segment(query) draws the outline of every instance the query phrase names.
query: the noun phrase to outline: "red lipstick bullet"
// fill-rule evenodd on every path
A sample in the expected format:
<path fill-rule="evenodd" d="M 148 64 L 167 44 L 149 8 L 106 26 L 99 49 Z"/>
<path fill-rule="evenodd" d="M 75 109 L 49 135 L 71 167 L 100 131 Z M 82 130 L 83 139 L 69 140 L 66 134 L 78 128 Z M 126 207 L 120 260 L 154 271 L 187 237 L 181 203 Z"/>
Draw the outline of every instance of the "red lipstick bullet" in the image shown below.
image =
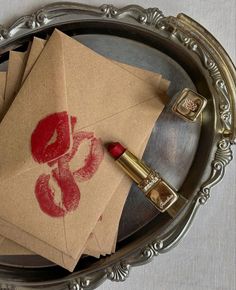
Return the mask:
<path fill-rule="evenodd" d="M 108 144 L 107 149 L 111 156 L 115 159 L 117 159 L 125 152 L 126 148 L 125 148 L 118 142 L 113 142 Z"/>

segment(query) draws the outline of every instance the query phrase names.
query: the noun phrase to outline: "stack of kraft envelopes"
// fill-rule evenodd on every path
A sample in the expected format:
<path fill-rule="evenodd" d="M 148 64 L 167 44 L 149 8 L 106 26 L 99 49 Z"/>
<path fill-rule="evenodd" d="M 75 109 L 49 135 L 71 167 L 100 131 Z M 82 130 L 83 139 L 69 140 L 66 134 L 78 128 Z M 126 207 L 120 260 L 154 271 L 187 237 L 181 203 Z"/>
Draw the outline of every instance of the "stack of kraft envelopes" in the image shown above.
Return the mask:
<path fill-rule="evenodd" d="M 138 157 L 142 155 L 154 125 L 163 109 L 167 99 L 166 94 L 169 82 L 163 79 L 161 75 L 109 59 L 102 56 L 56 29 L 47 41 L 34 37 L 26 52 L 10 51 L 7 72 L 0 72 L 0 181 L 0 255 L 40 255 L 72 272 L 83 253 L 96 257 L 115 253 L 119 222 L 124 204 L 132 182 L 115 164 L 104 148 L 106 142 L 117 140 L 130 148 Z"/>

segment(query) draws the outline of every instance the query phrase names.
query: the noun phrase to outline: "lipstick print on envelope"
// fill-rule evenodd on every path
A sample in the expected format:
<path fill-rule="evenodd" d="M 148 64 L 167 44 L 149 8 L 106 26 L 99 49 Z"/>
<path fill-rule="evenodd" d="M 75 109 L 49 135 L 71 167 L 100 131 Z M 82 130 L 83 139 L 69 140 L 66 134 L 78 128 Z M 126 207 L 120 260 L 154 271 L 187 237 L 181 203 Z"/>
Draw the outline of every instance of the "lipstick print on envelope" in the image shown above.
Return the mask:
<path fill-rule="evenodd" d="M 36 181 L 35 190 L 35 194 L 39 204 L 43 212 L 52 217 L 63 217 L 69 212 L 76 210 L 78 208 L 80 199 L 80 190 L 75 178 L 76 177 L 83 181 L 89 180 L 97 170 L 103 158 L 103 147 L 100 139 L 96 138 L 92 132 L 81 131 L 75 132 L 74 127 L 77 121 L 76 117 L 68 118 L 68 112 L 57 112 L 46 117 L 38 123 L 31 136 L 31 149 L 32 155 L 36 162 L 41 163 L 47 163 L 48 166 L 52 168 L 51 174 L 41 174 Z M 89 141 L 90 143 L 88 152 L 84 160 L 85 164 L 73 171 L 70 167 L 70 163 L 75 157 L 80 145 L 85 141 Z M 61 193 L 61 201 L 57 205 L 55 201 L 56 190 L 50 184 L 50 179 L 54 180 L 59 188 Z M 73 144 L 70 152 L 66 154 L 63 153 L 69 148 L 70 137 L 69 122 L 71 122 Z M 53 137 L 54 137 L 53 143 L 48 144 Z"/>
<path fill-rule="evenodd" d="M 88 238 L 118 185 L 124 175 L 114 165 L 109 156 L 101 154 L 98 140 L 105 142 L 116 139 L 138 150 L 139 145 L 151 130 L 162 109 L 163 105 L 153 92 L 153 88 L 105 58 L 97 54 L 59 31 L 55 31 L 47 43 L 36 64 L 25 81 L 10 109 L 0 125 L 0 158 L 1 162 L 0 171 L 1 196 L 0 213 L 0 218 L 40 240 L 45 242 L 45 246 L 52 247 L 73 258 L 77 259 L 82 252 Z M 48 132 L 40 127 L 40 122 L 47 123 L 48 118 L 53 121 L 50 125 L 55 124 L 47 137 Z M 93 163 L 94 154 L 100 160 L 93 170 Z M 42 135 L 39 142 L 33 138 L 35 132 Z M 89 170 L 92 176 L 87 175 L 88 164 L 92 165 Z M 72 188 L 67 192 L 67 180 Z M 72 135 L 85 133 L 91 136 Z M 24 241 L 17 241 L 24 246 Z M 54 209 L 48 212 L 48 207 Z"/>

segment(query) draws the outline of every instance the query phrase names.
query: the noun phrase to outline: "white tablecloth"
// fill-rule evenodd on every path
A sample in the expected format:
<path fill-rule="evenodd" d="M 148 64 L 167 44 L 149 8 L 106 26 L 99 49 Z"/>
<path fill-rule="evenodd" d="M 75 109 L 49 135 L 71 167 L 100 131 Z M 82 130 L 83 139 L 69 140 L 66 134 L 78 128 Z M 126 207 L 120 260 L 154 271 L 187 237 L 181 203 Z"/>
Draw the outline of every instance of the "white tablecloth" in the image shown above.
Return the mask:
<path fill-rule="evenodd" d="M 235 197 L 236 191 L 236 163 L 234 160 L 227 168 L 225 177 L 222 183 L 213 188 L 209 202 L 200 210 L 190 231 L 185 239 L 173 250 L 168 253 L 155 258 L 153 262 L 147 265 L 132 269 L 129 277 L 125 283 L 117 283 L 107 282 L 98 288 L 101 290 L 126 290 L 155 290 L 235 290 L 236 256 L 235 257 L 236 239 L 236 221 L 235 223 L 236 203 Z M 186 0 L 178 1 L 164 0 L 154 1 L 150 0 L 144 1 L 137 0 L 133 3 L 148 7 L 158 7 L 163 11 L 165 15 L 175 15 L 182 11 L 199 22 L 205 27 L 220 41 L 235 63 L 236 61 L 235 49 L 236 45 L 236 0 Z M 51 2 L 47 0 L 0 0 L 0 23 L 5 24 L 9 24 L 16 18 L 34 11 L 32 10 Z M 95 0 L 93 1 L 79 1 L 89 4 L 99 5 L 105 3 L 112 3 L 117 6 L 123 6 L 129 4 L 124 0 L 116 1 Z"/>

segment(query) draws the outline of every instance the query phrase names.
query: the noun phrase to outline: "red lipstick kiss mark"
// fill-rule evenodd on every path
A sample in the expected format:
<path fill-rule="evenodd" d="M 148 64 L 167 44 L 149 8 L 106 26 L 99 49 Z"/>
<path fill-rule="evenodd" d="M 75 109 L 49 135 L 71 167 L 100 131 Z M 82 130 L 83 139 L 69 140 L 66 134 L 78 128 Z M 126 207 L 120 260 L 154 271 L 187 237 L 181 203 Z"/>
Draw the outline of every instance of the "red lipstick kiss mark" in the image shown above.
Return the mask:
<path fill-rule="evenodd" d="M 63 217 L 66 213 L 74 210 L 78 207 L 80 199 L 80 192 L 79 188 L 74 179 L 73 175 L 69 169 L 68 163 L 65 163 L 58 159 L 58 168 L 52 170 L 52 177 L 57 183 L 61 190 L 62 196 L 61 203 L 57 205 L 54 200 L 55 192 L 49 185 L 50 175 L 42 174 L 38 179 L 36 183 L 35 191 L 36 197 L 43 212 L 47 214 L 52 217 Z"/>
<path fill-rule="evenodd" d="M 66 153 L 69 148 L 70 142 L 70 136 L 68 116 L 67 112 L 63 112 L 59 113 L 56 113 L 46 117 L 38 123 L 36 127 L 31 136 L 31 144 L 32 154 L 35 160 L 39 163 L 45 163 L 58 157 Z M 52 143 L 50 143 L 50 139 L 51 141 L 54 135 L 56 140 Z"/>
<path fill-rule="evenodd" d="M 54 190 L 50 188 L 49 183 L 50 177 L 49 173 L 48 175 L 44 174 L 40 175 L 36 182 L 35 190 L 35 194 L 38 201 L 40 207 L 42 211 L 52 217 L 62 217 L 64 216 L 66 212 L 61 205 L 57 205 L 54 200 L 55 191 Z"/>
<path fill-rule="evenodd" d="M 86 140 L 90 141 L 89 151 L 87 155 L 84 159 L 84 166 L 74 171 L 73 174 L 76 177 L 78 177 L 79 181 L 86 181 L 88 180 L 94 175 L 98 168 L 104 156 L 104 152 L 102 144 L 100 139 L 97 139 L 94 135 L 94 133 L 90 132 L 81 131 L 79 132 L 75 132 L 73 135 L 73 146 L 71 152 L 65 156 L 67 162 L 70 162 L 72 158 L 74 158 L 75 155 L 78 150 L 80 145 Z"/>
<path fill-rule="evenodd" d="M 52 217 L 63 217 L 69 212 L 73 211 L 78 208 L 80 199 L 80 191 L 75 179 L 77 176 L 79 181 L 87 181 L 94 175 L 103 159 L 104 151 L 100 139 L 97 139 L 92 132 L 74 132 L 74 128 L 77 120 L 76 117 L 70 117 L 72 131 L 73 145 L 70 153 L 65 154 L 69 147 L 70 140 L 70 136 L 67 136 L 67 129 L 69 133 L 69 118 L 64 118 L 67 113 L 63 112 L 53 114 L 40 121 L 33 133 L 31 139 L 31 148 L 34 159 L 39 163 L 47 162 L 48 166 L 52 167 L 53 165 L 57 164 L 57 168 L 52 169 L 51 175 L 42 174 L 36 181 L 35 194 L 40 207 L 43 212 Z M 81 144 L 85 140 L 90 140 L 89 152 L 84 159 L 84 165 L 73 172 L 71 172 L 69 165 L 70 161 L 74 158 Z M 55 180 L 61 191 L 61 200 L 57 205 L 55 201 L 55 191 L 49 183 L 51 176 Z M 48 143 L 54 134 L 55 129 L 57 133 L 57 138 L 55 142 L 48 145 Z M 47 126 L 48 120 L 52 120 L 53 124 Z M 50 160 L 49 155 L 54 160 Z M 43 132 L 47 131 L 48 128 L 49 132 Z"/>
<path fill-rule="evenodd" d="M 62 202 L 64 206 L 67 211 L 72 211 L 76 209 L 78 207 L 80 198 L 80 191 L 78 186 L 76 183 L 72 172 L 70 171 L 69 164 L 63 160 L 63 156 L 58 162 L 58 168 L 54 169 L 53 169 L 52 173 L 53 177 L 57 182 L 63 194 L 62 197 Z"/>

